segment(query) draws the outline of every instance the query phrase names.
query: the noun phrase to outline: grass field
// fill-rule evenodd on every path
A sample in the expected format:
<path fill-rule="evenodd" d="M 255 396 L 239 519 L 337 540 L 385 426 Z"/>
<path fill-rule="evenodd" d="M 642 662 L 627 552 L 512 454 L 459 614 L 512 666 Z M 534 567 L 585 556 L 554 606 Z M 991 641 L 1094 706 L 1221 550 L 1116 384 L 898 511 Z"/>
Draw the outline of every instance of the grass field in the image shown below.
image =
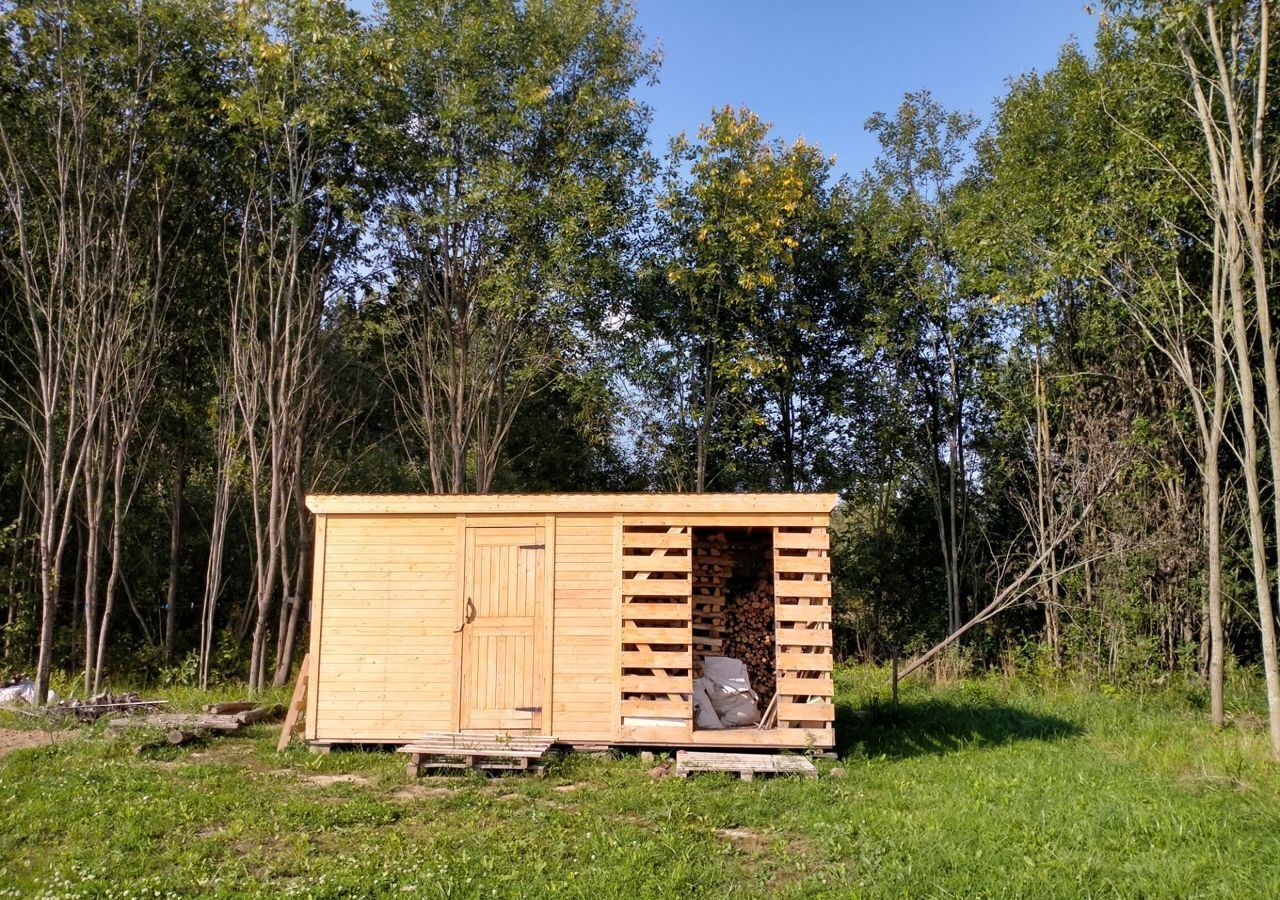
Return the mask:
<path fill-rule="evenodd" d="M 1265 734 L 1246 702 L 1227 731 L 1214 736 L 1199 713 L 1171 694 L 1133 696 L 1065 686 L 1046 688 L 992 678 L 943 686 L 911 685 L 896 713 L 881 704 L 882 674 L 862 669 L 839 672 L 841 762 L 819 762 L 823 777 L 809 780 L 651 779 L 639 757 L 561 759 L 545 778 L 457 776 L 407 779 L 400 756 L 389 753 L 274 751 L 276 729 L 263 725 L 199 746 L 137 752 L 137 735 L 111 739 L 101 733 L 0 757 L 0 896 L 43 897 L 231 896 L 400 897 L 812 897 L 1033 896 L 1280 897 L 1280 771 L 1268 761 Z"/>

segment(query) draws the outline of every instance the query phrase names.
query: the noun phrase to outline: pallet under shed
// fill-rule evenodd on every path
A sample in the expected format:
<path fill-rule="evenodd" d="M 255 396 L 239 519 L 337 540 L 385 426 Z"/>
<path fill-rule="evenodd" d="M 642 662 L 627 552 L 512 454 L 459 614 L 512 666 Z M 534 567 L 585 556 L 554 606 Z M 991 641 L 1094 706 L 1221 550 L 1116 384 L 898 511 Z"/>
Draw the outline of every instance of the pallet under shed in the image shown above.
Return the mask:
<path fill-rule="evenodd" d="M 326 495 L 307 498 L 315 519 L 310 642 L 305 705 L 305 739 L 314 747 L 378 743 L 404 745 L 430 732 L 555 736 L 560 744 L 665 748 L 826 750 L 834 746 L 829 526 L 834 494 L 522 494 L 514 495 Z M 764 728 L 699 729 L 694 722 L 692 687 L 704 655 L 726 646 L 731 635 L 746 634 L 733 610 L 736 560 L 716 561 L 711 549 L 732 557 L 737 547 L 752 548 L 748 579 L 757 618 L 744 648 L 764 648 L 754 664 L 771 717 Z M 773 611 L 759 624 L 760 597 Z"/>
<path fill-rule="evenodd" d="M 812 762 L 803 756 L 774 754 L 713 752 L 679 750 L 676 756 L 675 774 L 683 779 L 693 774 L 718 772 L 736 774 L 744 781 L 752 781 L 756 774 L 783 775 L 801 775 L 807 777 L 816 777 L 817 772 Z"/>
<path fill-rule="evenodd" d="M 397 750 L 410 756 L 406 769 L 410 777 L 417 777 L 424 768 L 455 768 L 491 771 L 514 771 L 545 775 L 545 766 L 542 759 L 555 741 L 555 737 L 533 736 L 489 735 L 451 732 L 438 732 L 424 735 Z"/>

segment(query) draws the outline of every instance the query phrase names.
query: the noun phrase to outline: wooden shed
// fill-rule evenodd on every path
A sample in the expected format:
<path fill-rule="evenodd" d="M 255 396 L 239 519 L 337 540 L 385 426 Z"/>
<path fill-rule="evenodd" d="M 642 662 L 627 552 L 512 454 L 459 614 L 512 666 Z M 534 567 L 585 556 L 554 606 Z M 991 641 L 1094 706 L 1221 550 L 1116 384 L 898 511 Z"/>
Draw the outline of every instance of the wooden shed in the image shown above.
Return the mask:
<path fill-rule="evenodd" d="M 306 500 L 316 522 L 305 737 L 314 744 L 406 742 L 427 731 L 483 731 L 550 735 L 561 743 L 691 747 L 832 748 L 834 740 L 829 522 L 835 494 L 523 494 L 519 495 L 315 495 Z M 691 685 L 706 655 L 733 655 L 736 647 L 753 656 L 752 684 L 771 713 L 760 728 L 702 729 L 695 727 Z"/>

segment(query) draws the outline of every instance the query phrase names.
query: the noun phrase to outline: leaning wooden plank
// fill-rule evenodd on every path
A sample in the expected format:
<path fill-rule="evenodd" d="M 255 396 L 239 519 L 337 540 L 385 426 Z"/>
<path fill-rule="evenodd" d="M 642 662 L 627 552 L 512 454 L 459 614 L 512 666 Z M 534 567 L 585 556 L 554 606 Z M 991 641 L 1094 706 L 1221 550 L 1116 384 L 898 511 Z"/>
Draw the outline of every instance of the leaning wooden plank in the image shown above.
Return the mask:
<path fill-rule="evenodd" d="M 762 730 L 772 728 L 776 726 L 779 693 L 775 691 L 768 704 L 765 709 L 757 728 Z"/>
<path fill-rule="evenodd" d="M 300 719 L 305 714 L 309 677 L 309 652 L 303 658 L 289 707 L 277 746 L 277 752 L 285 750 L 291 741 Z"/>

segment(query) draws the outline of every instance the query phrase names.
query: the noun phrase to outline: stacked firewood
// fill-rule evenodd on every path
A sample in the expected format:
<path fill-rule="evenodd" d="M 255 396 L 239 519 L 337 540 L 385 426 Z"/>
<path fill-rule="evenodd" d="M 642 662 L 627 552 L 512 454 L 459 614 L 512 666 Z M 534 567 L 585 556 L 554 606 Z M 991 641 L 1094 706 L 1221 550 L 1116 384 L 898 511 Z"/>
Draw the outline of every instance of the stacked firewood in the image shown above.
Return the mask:
<path fill-rule="evenodd" d="M 695 668 L 700 668 L 701 657 L 708 655 L 722 655 L 723 641 L 725 586 L 731 572 L 731 562 L 727 550 L 727 537 L 721 532 L 705 532 L 698 530 L 694 531 L 692 572 L 693 596 L 692 622 Z"/>
<path fill-rule="evenodd" d="M 752 687 L 764 703 L 772 696 L 776 687 L 774 598 L 771 579 L 767 571 L 761 571 L 754 589 L 731 597 L 725 606 L 726 614 L 724 633 L 724 655 L 742 660 L 746 664 Z"/>
<path fill-rule="evenodd" d="M 134 692 L 114 694 L 108 692 L 86 699 L 65 699 L 53 705 L 52 709 L 73 714 L 79 721 L 89 722 L 109 713 L 131 713 L 152 710 L 164 705 L 169 701 L 145 699 Z"/>

